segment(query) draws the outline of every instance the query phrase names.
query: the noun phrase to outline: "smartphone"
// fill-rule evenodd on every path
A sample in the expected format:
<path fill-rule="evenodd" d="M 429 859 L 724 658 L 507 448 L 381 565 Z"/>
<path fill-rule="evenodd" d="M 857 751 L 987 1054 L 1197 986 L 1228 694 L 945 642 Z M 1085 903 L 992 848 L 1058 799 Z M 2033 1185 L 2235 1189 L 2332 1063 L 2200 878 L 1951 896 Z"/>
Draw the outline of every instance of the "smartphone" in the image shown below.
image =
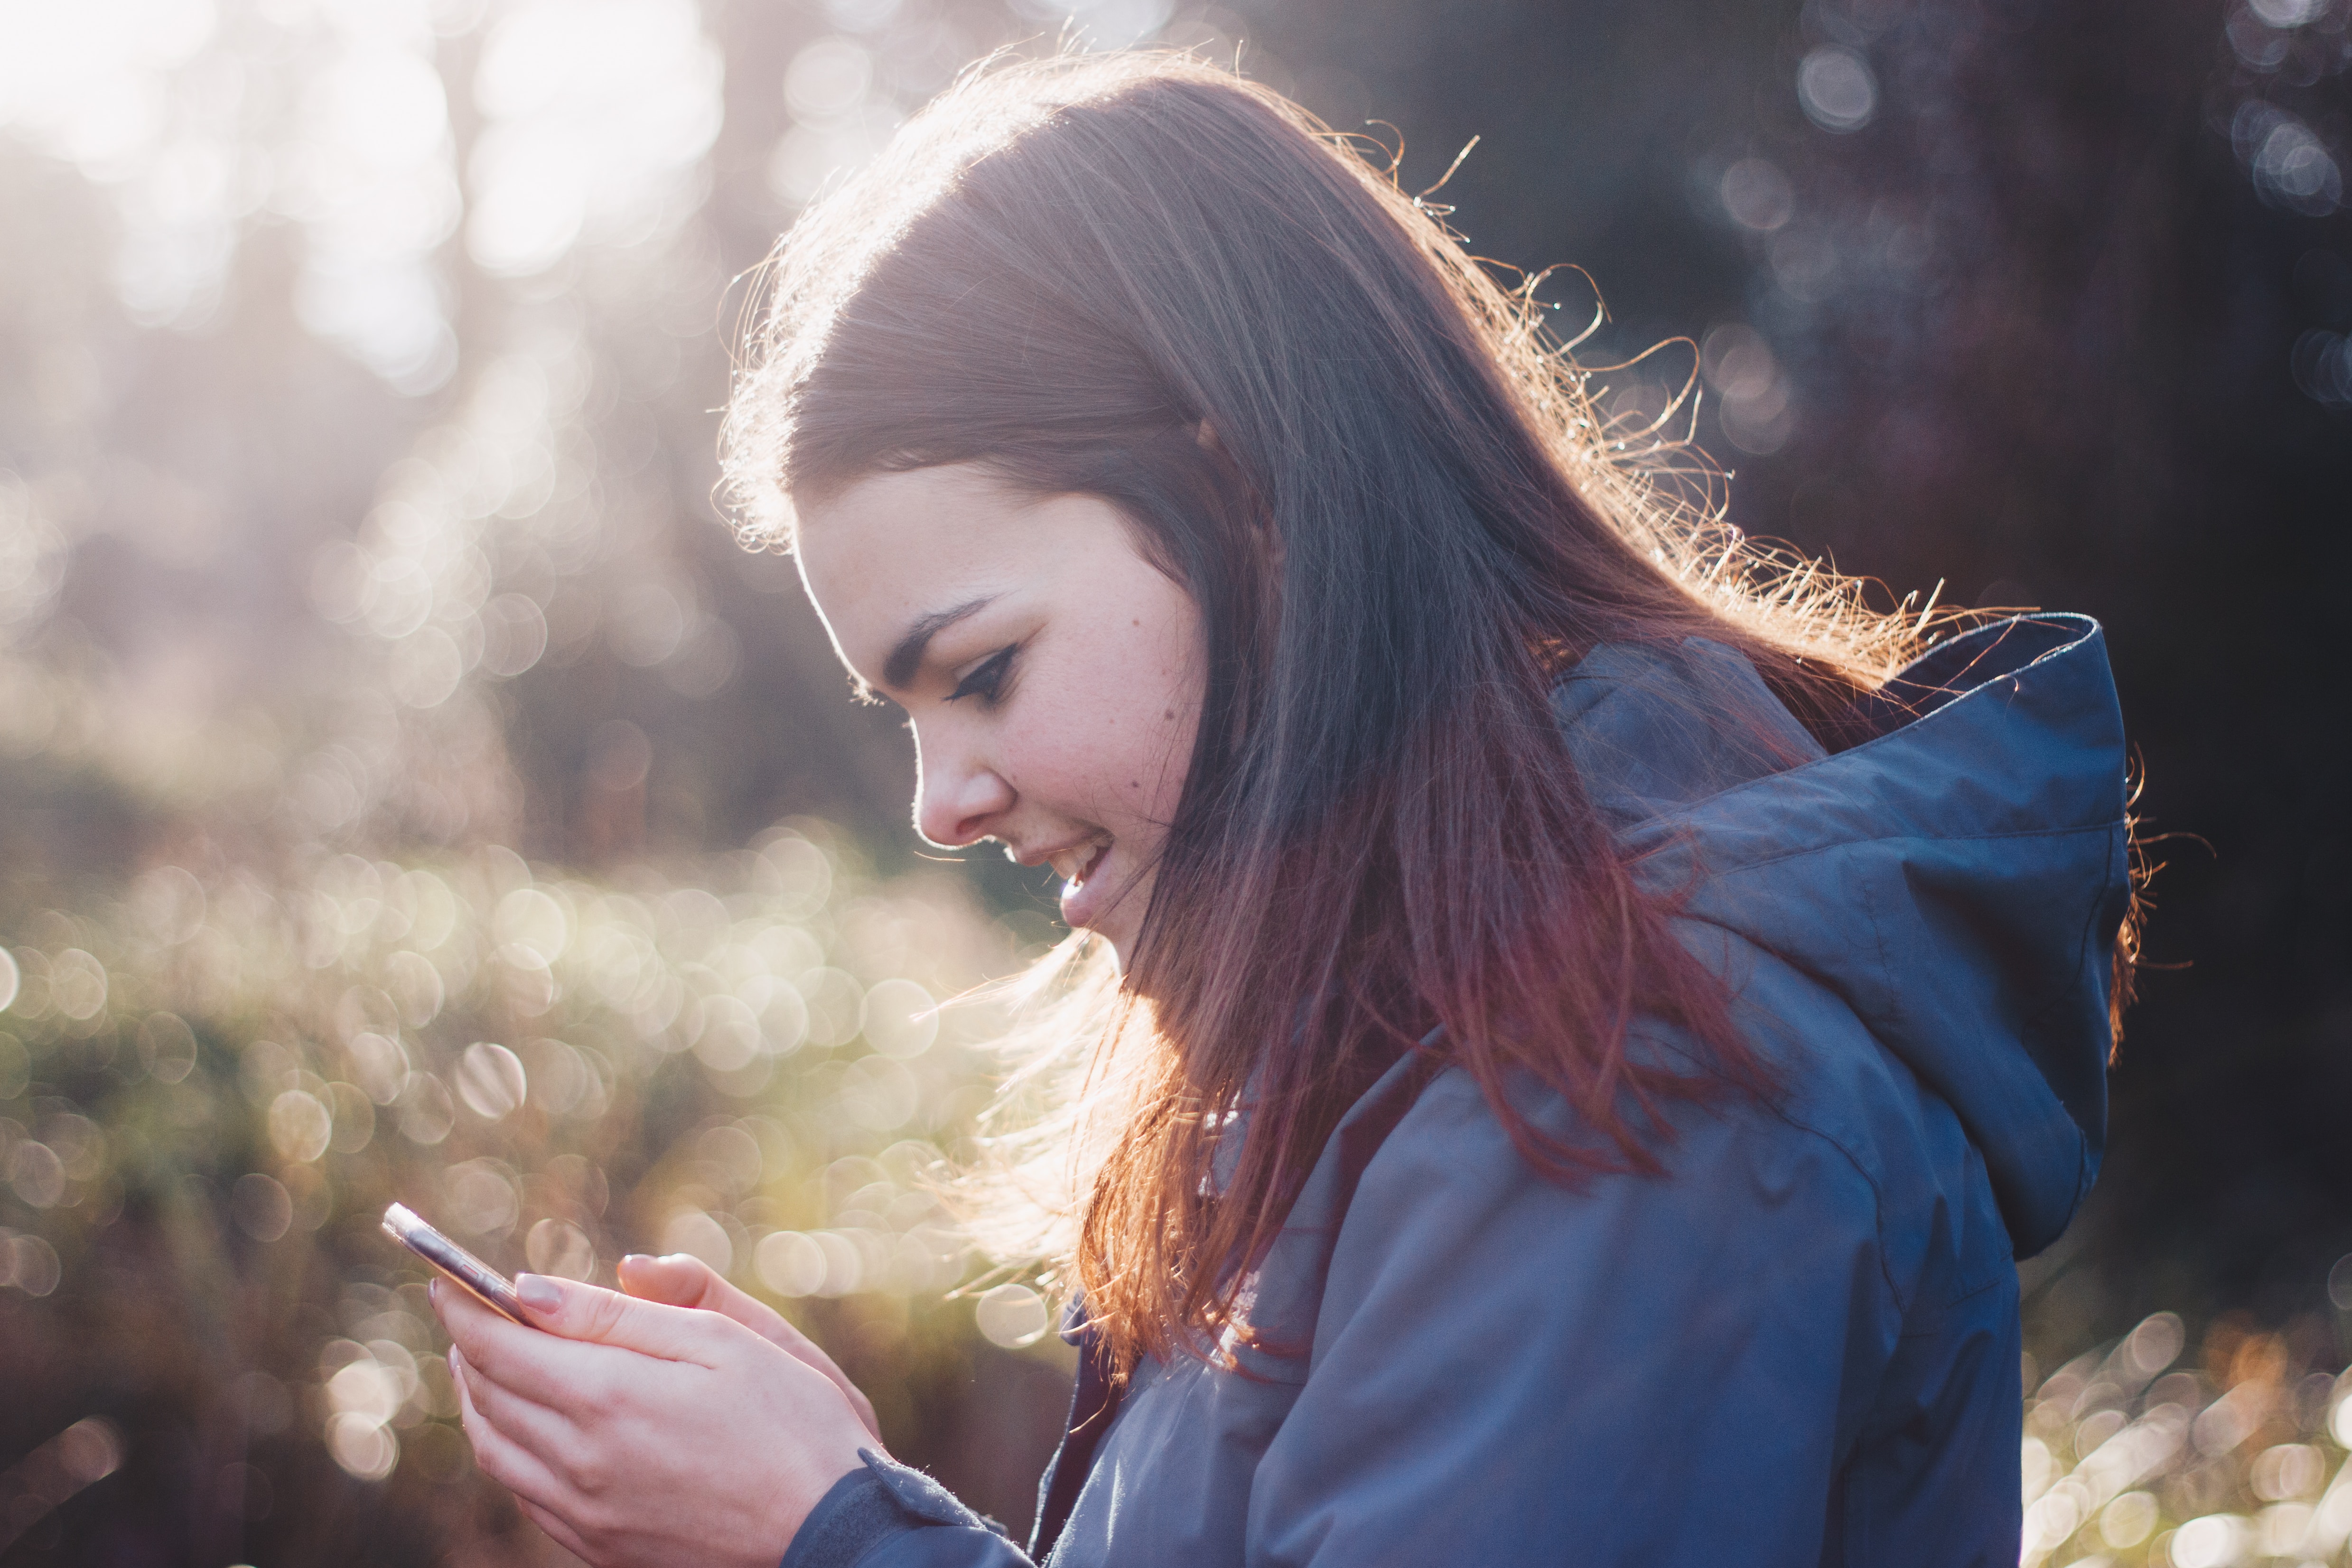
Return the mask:
<path fill-rule="evenodd" d="M 524 1313 L 510 1281 L 404 1205 L 394 1202 L 383 1215 L 383 1230 L 494 1310 L 522 1325 L 535 1327 Z"/>

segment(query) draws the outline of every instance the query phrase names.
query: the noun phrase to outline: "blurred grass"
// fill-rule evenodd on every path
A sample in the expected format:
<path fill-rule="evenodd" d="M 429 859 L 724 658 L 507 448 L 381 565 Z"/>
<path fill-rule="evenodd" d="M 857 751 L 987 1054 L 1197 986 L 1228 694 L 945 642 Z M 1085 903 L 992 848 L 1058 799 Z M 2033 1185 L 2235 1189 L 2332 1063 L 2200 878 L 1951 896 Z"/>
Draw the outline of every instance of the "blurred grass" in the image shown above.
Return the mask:
<path fill-rule="evenodd" d="M 874 1397 L 896 1448 L 948 1459 L 936 1406 L 970 1375 L 974 1342 L 1031 1345 L 1046 1327 L 1043 1302 L 1021 1285 L 948 1300 L 981 1266 L 930 1185 L 990 1093 L 991 1005 L 934 1005 L 1009 971 L 1024 957 L 1012 935 L 944 879 L 880 879 L 824 825 L 802 820 L 716 861 L 591 881 L 535 869 L 504 849 L 402 865 L 331 855 L 274 886 L 242 868 L 208 883 L 178 866 L 150 869 L 119 902 L 90 914 L 37 913 L 0 972 L 0 1379 L 60 1426 L 95 1413 L 129 1448 L 194 1448 L 176 1461 L 148 1454 L 147 1496 L 219 1532 L 329 1541 L 350 1509 L 403 1518 L 425 1555 L 483 1532 L 484 1485 L 472 1479 L 422 1269 L 378 1231 L 383 1205 L 405 1201 L 496 1264 L 607 1282 L 625 1251 L 688 1251 L 785 1309 L 841 1355 Z M 1051 1337 L 1030 1386 L 1059 1401 Z M 411 1557 L 382 1541 L 351 1561 Z M 379 1504 L 348 1501 L 353 1485 L 384 1492 Z M 1030 1477 L 988 1489 L 1016 1502 Z M 0 1511 L 0 1532 L 38 1525 Z"/>

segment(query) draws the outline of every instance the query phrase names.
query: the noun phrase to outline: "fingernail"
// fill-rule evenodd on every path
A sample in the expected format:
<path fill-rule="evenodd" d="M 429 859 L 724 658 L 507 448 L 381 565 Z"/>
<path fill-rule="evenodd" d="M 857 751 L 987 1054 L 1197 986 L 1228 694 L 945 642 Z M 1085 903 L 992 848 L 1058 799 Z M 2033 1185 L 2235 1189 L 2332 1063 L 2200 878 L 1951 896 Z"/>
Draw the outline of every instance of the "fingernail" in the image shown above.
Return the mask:
<path fill-rule="evenodd" d="M 631 1253 L 624 1257 L 621 1260 L 622 1265 L 639 1265 L 651 1263 L 656 1261 L 649 1255 Z"/>
<path fill-rule="evenodd" d="M 514 1281 L 516 1297 L 525 1306 L 538 1311 L 552 1311 L 562 1305 L 562 1294 L 556 1283 L 546 1277 L 528 1273 L 518 1275 Z"/>
<path fill-rule="evenodd" d="M 437 1310 L 437 1297 L 439 1283 L 437 1279 L 428 1280 L 428 1302 Z"/>

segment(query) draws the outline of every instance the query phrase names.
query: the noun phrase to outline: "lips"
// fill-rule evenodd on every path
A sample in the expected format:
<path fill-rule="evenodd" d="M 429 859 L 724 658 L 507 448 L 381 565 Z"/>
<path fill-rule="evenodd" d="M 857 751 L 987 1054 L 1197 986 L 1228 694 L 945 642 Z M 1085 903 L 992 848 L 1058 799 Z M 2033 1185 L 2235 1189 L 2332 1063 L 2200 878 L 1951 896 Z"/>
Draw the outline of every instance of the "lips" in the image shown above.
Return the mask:
<path fill-rule="evenodd" d="M 1066 882 L 1076 883 L 1083 882 L 1087 872 L 1108 847 L 1108 841 L 1089 840 L 1059 850 L 1050 851 L 1042 857 Z"/>
<path fill-rule="evenodd" d="M 1059 902 L 1065 922 L 1075 928 L 1087 926 L 1099 910 L 1108 889 L 1093 875 L 1102 867 L 1111 847 L 1108 843 L 1098 842 L 1078 846 L 1066 854 L 1052 857 L 1056 868 L 1066 878 Z"/>

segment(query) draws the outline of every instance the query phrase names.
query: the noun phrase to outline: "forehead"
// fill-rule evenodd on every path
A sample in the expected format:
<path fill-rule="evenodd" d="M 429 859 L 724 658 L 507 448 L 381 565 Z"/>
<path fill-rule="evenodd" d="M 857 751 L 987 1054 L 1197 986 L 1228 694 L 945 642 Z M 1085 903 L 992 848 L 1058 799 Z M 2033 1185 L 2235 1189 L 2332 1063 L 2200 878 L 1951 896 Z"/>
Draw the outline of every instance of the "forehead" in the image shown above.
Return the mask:
<path fill-rule="evenodd" d="M 813 595 L 823 607 L 893 588 L 911 594 L 922 584 L 965 574 L 1017 546 L 1025 500 L 972 465 L 957 465 L 867 476 L 800 512 L 795 550 Z"/>

